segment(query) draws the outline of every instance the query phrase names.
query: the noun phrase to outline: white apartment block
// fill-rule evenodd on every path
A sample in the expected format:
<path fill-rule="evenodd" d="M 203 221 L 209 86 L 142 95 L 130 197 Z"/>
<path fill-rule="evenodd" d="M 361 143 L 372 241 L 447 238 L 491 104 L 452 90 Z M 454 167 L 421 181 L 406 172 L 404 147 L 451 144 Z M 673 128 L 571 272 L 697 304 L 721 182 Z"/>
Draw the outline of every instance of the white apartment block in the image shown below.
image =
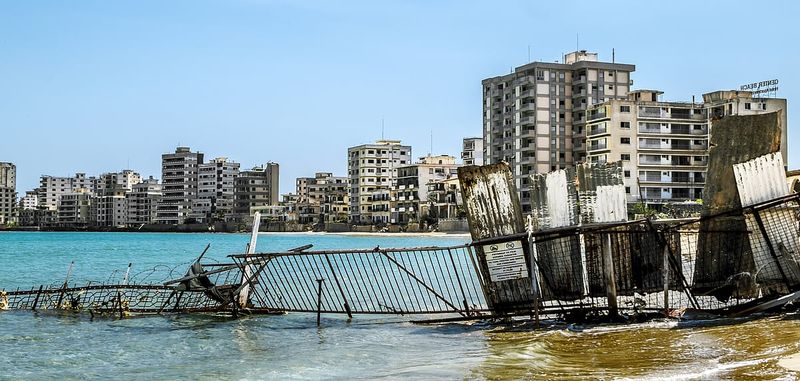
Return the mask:
<path fill-rule="evenodd" d="M 126 194 L 127 204 L 127 225 L 135 227 L 144 224 L 150 224 L 155 223 L 156 219 L 157 206 L 162 196 L 162 189 L 157 179 L 150 177 L 137 184 L 133 185 L 131 191 Z"/>
<path fill-rule="evenodd" d="M 587 140 L 588 160 L 594 162 L 609 162 L 622 161 L 625 187 L 629 202 L 642 200 L 651 203 L 661 203 L 702 200 L 708 162 L 708 151 L 712 120 L 726 116 L 775 111 L 787 107 L 784 99 L 753 99 L 748 92 L 719 91 L 703 95 L 705 103 L 683 102 L 666 102 L 657 100 L 662 92 L 654 90 L 639 90 L 631 92 L 626 100 L 612 100 L 592 108 L 588 111 Z M 785 119 L 783 125 L 785 137 Z"/>
<path fill-rule="evenodd" d="M 457 177 L 457 166 L 455 157 L 447 155 L 421 157 L 418 163 L 398 168 L 397 188 L 394 199 L 395 203 L 392 207 L 392 223 L 405 224 L 413 220 L 417 220 L 429 214 L 430 208 L 428 203 L 429 187 L 431 183 Z"/>
<path fill-rule="evenodd" d="M 634 65 L 598 61 L 597 54 L 584 51 L 577 51 L 565 55 L 563 63 L 533 62 L 516 68 L 513 73 L 483 80 L 483 140 L 486 163 L 508 162 L 511 167 L 520 195 L 523 211 L 530 211 L 529 174 L 543 173 L 567 167 L 586 159 L 585 134 L 586 110 L 594 105 L 614 99 L 625 99 L 632 83 L 630 75 L 635 69 Z"/>
<path fill-rule="evenodd" d="M 57 221 L 58 225 L 66 227 L 81 227 L 90 224 L 92 220 L 91 199 L 91 192 L 85 188 L 79 188 L 74 191 L 66 193 L 60 194 L 57 209 Z"/>
<path fill-rule="evenodd" d="M 216 221 L 230 221 L 233 217 L 235 179 L 239 175 L 240 164 L 229 160 L 224 157 L 219 157 L 198 166 L 198 193 L 192 207 L 192 216 L 198 223 L 210 223 Z"/>
<path fill-rule="evenodd" d="M 27 191 L 24 197 L 20 201 L 20 205 L 21 209 L 26 210 L 36 210 L 39 204 L 37 191 L 33 191 Z"/>
<path fill-rule="evenodd" d="M 317 172 L 314 177 L 302 177 L 296 179 L 296 189 L 298 200 L 296 204 L 298 211 L 298 222 L 303 223 L 334 222 L 347 219 L 349 208 L 349 186 L 347 177 L 338 177 L 328 172 Z"/>
<path fill-rule="evenodd" d="M 235 179 L 234 188 L 234 213 L 237 220 L 245 223 L 250 222 L 255 211 L 263 210 L 266 206 L 275 206 L 279 204 L 279 164 L 270 162 L 264 165 L 255 167 L 249 170 L 244 170 L 240 171 L 239 176 Z"/>
<path fill-rule="evenodd" d="M 350 223 L 361 223 L 365 224 L 380 223 L 386 224 L 391 223 L 391 210 L 392 196 L 397 184 L 397 168 L 411 163 L 411 146 L 401 145 L 400 140 L 379 140 L 372 144 L 366 144 L 348 148 L 348 159 L 349 195 L 350 204 L 349 219 Z"/>
<path fill-rule="evenodd" d="M 162 188 L 163 196 L 157 207 L 157 224 L 183 224 L 190 214 L 192 205 L 198 194 L 198 170 L 203 161 L 204 154 L 199 152 L 191 152 L 190 147 L 177 147 L 175 153 L 162 154 Z"/>
<path fill-rule="evenodd" d="M 0 224 L 6 224 L 13 221 L 17 202 L 16 197 L 16 168 L 14 164 L 9 162 L 0 162 Z"/>
<path fill-rule="evenodd" d="M 58 204 L 61 195 L 75 192 L 88 193 L 92 194 L 96 192 L 99 180 L 95 177 L 87 177 L 85 173 L 76 173 L 74 177 L 58 177 L 46 175 L 42 175 L 40 179 L 40 185 L 37 190 L 38 196 L 39 207 L 54 211 L 58 209 Z"/>
<path fill-rule="evenodd" d="M 100 175 L 98 183 L 98 194 L 100 190 L 124 189 L 129 192 L 135 184 L 141 183 L 142 179 L 141 174 L 129 169 L 118 172 L 105 173 Z"/>
<path fill-rule="evenodd" d="M 473 137 L 469 138 L 464 138 L 462 142 L 462 150 L 461 157 L 464 165 L 475 165 L 479 166 L 484 165 L 484 149 L 483 138 L 477 137 Z"/>
<path fill-rule="evenodd" d="M 114 190 L 107 190 L 97 195 L 91 197 L 90 208 L 90 223 L 92 226 L 105 227 L 126 227 L 128 219 L 128 208 L 125 188 L 118 188 Z"/>

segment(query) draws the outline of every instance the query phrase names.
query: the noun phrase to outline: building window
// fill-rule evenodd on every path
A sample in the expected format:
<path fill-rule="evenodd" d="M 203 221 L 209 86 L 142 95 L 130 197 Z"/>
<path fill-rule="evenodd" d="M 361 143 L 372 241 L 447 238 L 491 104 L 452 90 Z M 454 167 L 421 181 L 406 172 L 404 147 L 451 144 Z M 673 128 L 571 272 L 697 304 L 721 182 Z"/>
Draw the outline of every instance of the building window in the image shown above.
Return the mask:
<path fill-rule="evenodd" d="M 622 105 L 624 106 L 620 106 L 620 112 L 627 113 L 631 112 L 630 111 L 630 106 L 626 106 Z"/>
<path fill-rule="evenodd" d="M 631 192 L 631 188 L 629 187 L 625 187 L 625 190 L 626 194 L 630 194 Z"/>
<path fill-rule="evenodd" d="M 624 173 L 624 177 L 626 178 L 630 178 L 631 176 L 631 171 L 629 170 L 625 170 Z"/>
<path fill-rule="evenodd" d="M 623 137 L 621 138 L 620 139 L 620 143 L 623 144 L 630 144 L 630 138 L 628 137 Z"/>
<path fill-rule="evenodd" d="M 745 103 L 745 108 L 746 110 L 750 110 L 751 108 L 751 103 Z"/>
<path fill-rule="evenodd" d="M 620 122 L 620 128 L 626 129 L 630 129 L 630 122 Z"/>
<path fill-rule="evenodd" d="M 630 161 L 630 154 L 621 154 L 621 160 L 626 161 Z M 624 171 L 627 173 L 626 177 L 629 177 L 630 171 Z"/>
<path fill-rule="evenodd" d="M 614 86 L 613 85 L 609 85 L 608 88 L 608 90 L 613 90 L 614 88 Z"/>

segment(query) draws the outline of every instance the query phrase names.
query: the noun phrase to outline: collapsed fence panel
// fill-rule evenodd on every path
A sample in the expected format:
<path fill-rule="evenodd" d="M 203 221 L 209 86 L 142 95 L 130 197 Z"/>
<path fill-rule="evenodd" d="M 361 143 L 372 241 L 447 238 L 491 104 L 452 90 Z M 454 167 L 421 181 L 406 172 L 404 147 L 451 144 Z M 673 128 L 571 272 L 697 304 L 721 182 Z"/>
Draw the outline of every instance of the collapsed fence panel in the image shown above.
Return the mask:
<path fill-rule="evenodd" d="M 280 311 L 362 314 L 400 314 L 455 313 L 466 315 L 487 309 L 473 254 L 468 246 L 437 248 L 391 249 L 304 252 L 298 253 L 270 253 L 232 256 L 241 266 L 252 265 L 255 269 L 251 284 L 253 291 L 253 306 Z"/>

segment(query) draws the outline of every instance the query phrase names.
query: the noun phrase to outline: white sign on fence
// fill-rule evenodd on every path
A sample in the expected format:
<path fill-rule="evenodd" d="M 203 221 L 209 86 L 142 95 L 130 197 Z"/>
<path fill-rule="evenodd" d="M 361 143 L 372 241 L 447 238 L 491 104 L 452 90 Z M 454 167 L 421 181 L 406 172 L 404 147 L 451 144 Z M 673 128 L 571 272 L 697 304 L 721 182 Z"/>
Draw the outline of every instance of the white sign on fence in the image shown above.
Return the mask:
<path fill-rule="evenodd" d="M 483 249 L 487 262 L 490 278 L 494 282 L 524 278 L 528 278 L 528 273 L 522 241 L 511 241 L 496 244 L 484 245 Z"/>

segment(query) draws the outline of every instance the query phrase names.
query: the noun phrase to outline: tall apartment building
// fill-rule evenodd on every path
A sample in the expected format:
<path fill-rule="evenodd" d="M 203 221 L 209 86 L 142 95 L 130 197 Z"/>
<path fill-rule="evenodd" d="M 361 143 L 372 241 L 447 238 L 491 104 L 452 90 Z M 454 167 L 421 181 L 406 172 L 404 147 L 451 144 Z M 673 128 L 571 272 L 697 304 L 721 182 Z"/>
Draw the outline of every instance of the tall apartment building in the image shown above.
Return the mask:
<path fill-rule="evenodd" d="M 190 215 L 192 205 L 198 194 L 198 173 L 199 165 L 203 163 L 204 154 L 199 152 L 192 152 L 189 147 L 177 147 L 175 153 L 162 154 L 162 198 L 157 207 L 157 223 L 164 224 L 183 224 Z"/>
<path fill-rule="evenodd" d="M 91 197 L 90 206 L 90 225 L 100 227 L 123 227 L 127 225 L 128 216 L 127 218 L 128 207 L 126 195 L 127 191 L 119 185 L 113 185 L 115 188 L 106 189 Z"/>
<path fill-rule="evenodd" d="M 198 165 L 198 193 L 192 207 L 192 216 L 197 222 L 206 223 L 231 220 L 234 206 L 234 181 L 239 174 L 240 164 L 229 160 L 224 157 L 218 157 L 211 161 Z"/>
<path fill-rule="evenodd" d="M 397 167 L 404 166 L 411 163 L 411 146 L 401 145 L 400 140 L 379 140 L 372 144 L 366 144 L 348 148 L 348 172 L 350 191 L 349 195 L 350 203 L 349 219 L 351 223 L 391 223 L 391 206 L 393 190 L 397 187 Z"/>
<path fill-rule="evenodd" d="M 577 51 L 565 55 L 563 63 L 534 62 L 516 68 L 513 73 L 483 80 L 483 137 L 487 163 L 508 162 L 512 169 L 520 195 L 523 211 L 530 211 L 529 175 L 533 173 L 544 173 L 569 166 L 586 159 L 585 138 L 586 110 L 593 105 L 614 99 L 625 99 L 632 84 L 630 75 L 635 69 L 634 65 L 598 61 L 597 53 Z"/>
<path fill-rule="evenodd" d="M 332 222 L 346 220 L 349 209 L 349 186 L 347 177 L 338 177 L 328 172 L 317 172 L 314 177 L 302 177 L 296 179 L 296 190 L 298 198 L 296 204 L 299 223 L 305 223 Z"/>
<path fill-rule="evenodd" d="M 158 181 L 151 176 L 137 184 L 133 185 L 131 191 L 126 194 L 127 206 L 127 225 L 132 226 L 138 226 L 142 224 L 150 224 L 155 223 L 157 214 L 157 206 L 162 196 L 162 188 Z"/>
<path fill-rule="evenodd" d="M 143 180 L 140 174 L 130 169 L 126 169 L 119 172 L 113 172 L 101 174 L 97 183 L 97 192 L 99 193 L 103 190 L 123 189 L 127 191 L 130 191 L 134 185 L 139 183 Z"/>
<path fill-rule="evenodd" d="M 464 138 L 462 144 L 462 150 L 461 157 L 464 165 L 478 165 L 476 166 L 484 165 L 484 149 L 483 138 L 475 137 Z"/>
<path fill-rule="evenodd" d="M 741 115 L 786 109 L 785 99 L 753 99 L 749 92 L 735 91 L 719 91 L 703 95 L 705 103 L 685 102 L 666 102 L 657 100 L 662 92 L 654 90 L 638 90 L 630 93 L 626 100 L 611 100 L 588 110 L 587 147 L 589 162 L 609 162 L 622 161 L 625 188 L 628 195 L 628 201 L 644 200 L 651 203 L 677 202 L 701 199 L 706 177 L 709 141 L 713 120 L 730 115 Z M 785 137 L 786 120 L 783 125 Z M 782 154 L 786 157 L 785 147 Z"/>
<path fill-rule="evenodd" d="M 14 212 L 16 208 L 16 168 L 14 164 L 9 162 L 0 162 L 0 224 L 6 224 L 14 220 Z"/>
<path fill-rule="evenodd" d="M 271 206 L 276 206 L 279 202 L 279 164 L 270 162 L 264 165 L 255 167 L 249 170 L 241 170 L 234 183 L 234 213 L 239 221 L 244 222 L 249 222 L 255 211 L 266 209 Z"/>
<path fill-rule="evenodd" d="M 66 227 L 83 227 L 89 225 L 92 220 L 92 213 L 91 204 L 92 194 L 90 190 L 86 188 L 76 188 L 75 190 L 61 194 L 59 197 L 57 212 L 57 222 L 59 226 Z"/>
<path fill-rule="evenodd" d="M 395 196 L 395 204 L 392 209 L 392 222 L 404 224 L 414 220 L 418 220 L 430 213 L 430 207 L 428 203 L 429 184 L 434 182 L 457 177 L 457 166 L 455 157 L 447 155 L 421 157 L 418 163 L 398 168 L 397 190 Z"/>
<path fill-rule="evenodd" d="M 32 191 L 26 191 L 25 195 L 20 200 L 19 207 L 23 210 L 32 210 L 37 209 L 38 205 L 39 205 L 37 192 L 34 190 Z"/>
<path fill-rule="evenodd" d="M 61 195 L 85 190 L 88 192 L 80 192 L 85 193 L 94 194 L 98 187 L 99 182 L 98 178 L 91 176 L 87 177 L 85 173 L 77 173 L 72 177 L 58 177 L 46 175 L 42 175 L 40 179 L 40 185 L 37 189 L 39 206 L 46 209 L 54 211 L 58 209 L 58 204 Z"/>

